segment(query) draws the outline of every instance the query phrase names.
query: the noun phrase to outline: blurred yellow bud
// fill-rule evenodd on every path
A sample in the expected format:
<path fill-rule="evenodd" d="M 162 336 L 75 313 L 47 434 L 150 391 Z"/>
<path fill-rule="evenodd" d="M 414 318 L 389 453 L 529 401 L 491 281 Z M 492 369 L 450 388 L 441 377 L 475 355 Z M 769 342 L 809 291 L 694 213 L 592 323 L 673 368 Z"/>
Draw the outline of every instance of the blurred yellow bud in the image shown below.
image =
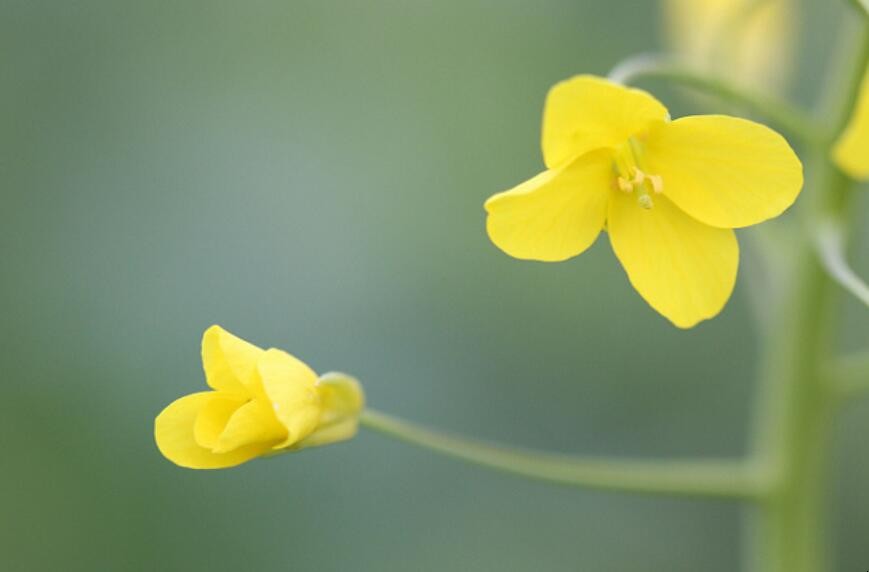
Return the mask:
<path fill-rule="evenodd" d="M 788 79 L 795 41 L 797 0 L 664 0 L 665 33 L 669 47 L 698 68 L 724 74 L 742 83 L 769 89 L 780 89 Z"/>
<path fill-rule="evenodd" d="M 869 179 L 869 70 L 867 70 L 856 107 L 848 125 L 834 148 L 834 159 L 841 169 L 854 178 L 864 180 Z"/>
<path fill-rule="evenodd" d="M 173 402 L 158 415 L 155 422 L 155 440 L 165 458 L 183 467 L 205 469 L 232 467 L 260 456 L 345 440 L 355 435 L 364 401 L 363 393 L 357 381 L 349 376 L 333 373 L 318 377 L 307 365 L 284 351 L 276 349 L 263 350 L 229 333 L 218 326 L 212 326 L 203 335 L 202 356 L 206 379 L 212 390 L 190 394 Z"/>

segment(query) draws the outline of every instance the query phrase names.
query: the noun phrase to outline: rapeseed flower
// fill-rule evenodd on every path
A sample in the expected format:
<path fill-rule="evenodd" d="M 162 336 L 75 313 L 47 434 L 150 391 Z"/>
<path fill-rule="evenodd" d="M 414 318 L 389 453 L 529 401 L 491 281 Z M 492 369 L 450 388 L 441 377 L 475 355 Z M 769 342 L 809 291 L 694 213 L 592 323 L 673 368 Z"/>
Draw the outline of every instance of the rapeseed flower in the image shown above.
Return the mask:
<path fill-rule="evenodd" d="M 218 326 L 212 326 L 203 334 L 202 357 L 206 380 L 212 390 L 190 394 L 173 402 L 158 415 L 155 422 L 155 437 L 159 449 L 166 458 L 183 467 L 202 469 L 231 467 L 260 456 L 331 443 L 351 438 L 356 432 L 363 401 L 362 389 L 355 380 L 343 374 L 327 374 L 319 377 L 304 363 L 287 353 L 277 349 L 264 350 L 232 335 Z"/>
<path fill-rule="evenodd" d="M 798 4 L 795 0 L 664 0 L 664 20 L 666 40 L 673 51 L 696 67 L 724 74 L 746 85 L 777 89 L 785 83 L 789 75 L 795 44 Z"/>
<path fill-rule="evenodd" d="M 486 203 L 488 235 L 499 248 L 515 258 L 542 261 L 562 261 L 584 252 L 606 228 L 613 249 L 635 289 L 656 310 L 678 327 L 687 328 L 718 314 L 733 291 L 738 265 L 738 245 L 732 229 L 752 225 L 782 214 L 797 198 L 803 183 L 801 162 L 783 137 L 763 125 L 741 119 L 717 115 L 685 117 L 671 122 L 666 108 L 650 94 L 591 76 L 578 76 L 555 85 L 547 97 L 543 119 L 542 150 L 547 170 L 511 190 L 493 196 Z"/>
<path fill-rule="evenodd" d="M 864 78 L 858 102 L 850 122 L 834 148 L 834 158 L 841 169 L 854 178 L 864 180 L 869 179 L 869 72 Z"/>

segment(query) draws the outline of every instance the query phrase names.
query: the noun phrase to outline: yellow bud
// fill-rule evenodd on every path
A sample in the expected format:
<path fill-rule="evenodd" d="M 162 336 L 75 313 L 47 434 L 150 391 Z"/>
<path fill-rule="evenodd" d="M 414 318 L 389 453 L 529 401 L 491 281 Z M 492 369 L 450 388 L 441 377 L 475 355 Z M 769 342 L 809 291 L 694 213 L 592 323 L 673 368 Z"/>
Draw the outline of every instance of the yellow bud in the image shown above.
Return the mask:
<path fill-rule="evenodd" d="M 664 0 L 665 32 L 667 42 L 677 54 L 699 68 L 724 74 L 752 87 L 760 86 L 774 90 L 779 88 L 788 80 L 796 35 L 796 16 L 799 8 L 797 0 Z"/>
<path fill-rule="evenodd" d="M 307 365 L 284 351 L 276 349 L 264 350 L 236 337 L 217 326 L 212 326 L 203 335 L 202 354 L 207 383 L 213 390 L 191 394 L 174 401 L 159 414 L 155 421 L 155 438 L 162 455 L 182 467 L 201 469 L 231 467 L 258 457 L 346 440 L 355 435 L 364 400 L 362 389 L 357 380 L 342 374 L 329 374 L 319 377 Z"/>

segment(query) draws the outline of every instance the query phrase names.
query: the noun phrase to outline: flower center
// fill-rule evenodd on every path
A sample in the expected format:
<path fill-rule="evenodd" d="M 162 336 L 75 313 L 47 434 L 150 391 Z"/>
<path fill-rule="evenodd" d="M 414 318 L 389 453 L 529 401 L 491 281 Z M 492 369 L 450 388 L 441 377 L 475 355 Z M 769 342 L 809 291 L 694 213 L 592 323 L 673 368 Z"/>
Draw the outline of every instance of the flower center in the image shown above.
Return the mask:
<path fill-rule="evenodd" d="M 663 180 L 660 175 L 650 174 L 645 170 L 643 161 L 644 151 L 642 142 L 636 137 L 631 137 L 625 145 L 615 153 L 613 168 L 616 177 L 615 184 L 617 189 L 628 194 L 636 193 L 637 202 L 642 208 L 650 209 L 655 205 L 651 196 L 663 193 Z"/>

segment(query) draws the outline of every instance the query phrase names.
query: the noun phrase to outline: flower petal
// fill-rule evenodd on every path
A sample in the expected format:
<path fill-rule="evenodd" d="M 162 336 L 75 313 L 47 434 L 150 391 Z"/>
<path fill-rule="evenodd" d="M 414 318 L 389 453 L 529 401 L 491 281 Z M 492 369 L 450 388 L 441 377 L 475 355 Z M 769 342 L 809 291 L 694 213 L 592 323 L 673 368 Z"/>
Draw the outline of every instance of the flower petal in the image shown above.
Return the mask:
<path fill-rule="evenodd" d="M 613 250 L 623 266 L 633 286 L 652 307 L 680 328 L 688 328 L 719 313 L 728 299 L 734 286 L 738 263 L 738 245 L 732 230 L 715 228 L 700 223 L 683 213 L 663 196 L 654 196 L 654 208 L 646 209 L 639 206 L 634 195 L 614 192 L 609 209 L 608 227 Z"/>
<path fill-rule="evenodd" d="M 551 169 L 595 149 L 621 146 L 632 136 L 646 130 L 654 123 L 666 121 L 669 115 L 667 109 L 657 100 L 645 91 L 625 87 L 595 76 L 580 75 L 556 84 L 550 90 L 545 104 L 542 135 L 542 149 L 546 166 Z"/>
<path fill-rule="evenodd" d="M 648 173 L 662 176 L 664 194 L 690 216 L 709 225 L 722 228 L 736 228 L 752 225 L 779 215 L 795 201 L 802 187 L 803 179 L 801 162 L 783 137 L 767 127 L 747 120 L 724 116 L 692 116 L 657 126 L 650 133 L 645 145 L 645 168 Z"/>
<path fill-rule="evenodd" d="M 511 190 L 494 195 L 486 201 L 485 208 L 488 213 L 487 231 L 492 242 L 509 255 L 521 259 L 548 261 L 561 261 L 580 254 L 594 242 L 605 222 L 607 201 L 613 180 L 611 155 L 605 151 L 598 151 L 586 155 L 563 167 L 548 170 L 523 183 Z"/>
<path fill-rule="evenodd" d="M 277 420 L 270 404 L 258 399 L 246 403 L 237 409 L 228 420 L 224 429 L 220 435 L 212 450 L 216 453 L 225 453 L 245 446 L 258 444 L 270 448 L 287 437 L 287 430 Z"/>
<path fill-rule="evenodd" d="M 155 420 L 155 438 L 158 448 L 165 457 L 179 466 L 196 469 L 212 469 L 236 466 L 260 455 L 269 449 L 269 444 L 255 444 L 239 448 L 227 453 L 219 454 L 201 446 L 195 441 L 194 428 L 197 417 L 212 398 L 214 392 L 202 392 L 185 396 L 173 402 L 162 411 Z"/>
<path fill-rule="evenodd" d="M 319 421 L 321 412 L 320 399 L 315 388 L 317 377 L 316 373 L 300 360 L 283 351 L 276 349 L 268 349 L 257 365 L 265 392 L 272 404 L 276 417 L 288 432 L 283 441 L 274 448 L 283 448 L 305 437 L 315 429 Z"/>
<path fill-rule="evenodd" d="M 251 392 L 249 388 L 255 381 L 256 364 L 263 353 L 263 350 L 231 334 L 217 325 L 213 325 L 204 332 L 202 343 L 202 358 L 207 382 L 209 386 L 217 390 L 229 392 L 241 395 L 249 395 Z"/>
<path fill-rule="evenodd" d="M 841 169 L 854 178 L 864 180 L 869 179 L 869 72 L 864 78 L 858 103 L 849 124 L 834 148 L 834 159 Z"/>
<path fill-rule="evenodd" d="M 194 427 L 194 436 L 197 443 L 201 446 L 209 449 L 215 446 L 221 434 L 225 430 L 227 423 L 234 412 L 246 402 L 245 398 L 222 392 L 210 392 L 211 398 L 197 416 Z"/>

